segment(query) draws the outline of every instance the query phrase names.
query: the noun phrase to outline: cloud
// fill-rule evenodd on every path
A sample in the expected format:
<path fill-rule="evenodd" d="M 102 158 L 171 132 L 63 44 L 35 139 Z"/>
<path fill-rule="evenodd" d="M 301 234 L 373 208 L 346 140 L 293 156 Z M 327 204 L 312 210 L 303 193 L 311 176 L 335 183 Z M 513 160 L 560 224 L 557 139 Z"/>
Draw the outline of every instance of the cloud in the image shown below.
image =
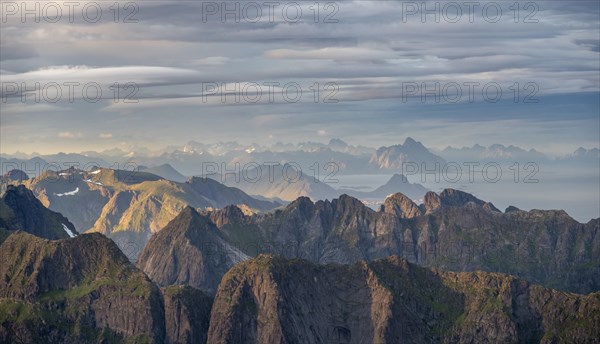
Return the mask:
<path fill-rule="evenodd" d="M 86 133 L 90 126 L 99 132 L 122 137 L 129 128 L 135 128 L 134 144 L 145 145 L 163 141 L 177 142 L 187 135 L 201 135 L 218 139 L 267 137 L 272 131 L 278 138 L 304 134 L 319 139 L 319 128 L 343 127 L 344 136 L 391 145 L 400 128 L 417 132 L 426 131 L 442 117 L 457 125 L 438 128 L 435 134 L 446 140 L 457 140 L 457 128 L 476 117 L 499 121 L 517 118 L 534 120 L 543 115 L 539 131 L 532 132 L 531 141 L 546 139 L 546 131 L 578 146 L 596 140 L 599 135 L 590 129 L 577 135 L 560 135 L 550 121 L 584 117 L 591 122 L 585 126 L 597 130 L 597 95 L 600 90 L 598 34 L 599 9 L 596 1 L 538 1 L 537 23 L 522 23 L 528 12 L 521 7 L 519 24 L 514 22 L 513 2 L 503 3 L 503 19 L 493 24 L 482 19 L 480 5 L 471 24 L 465 7 L 462 20 L 453 24 L 444 20 L 435 22 L 430 14 L 424 24 L 418 14 L 403 22 L 402 1 L 336 1 L 335 23 L 323 22 L 331 10 L 321 7 L 320 20 L 314 21 L 313 2 L 301 3 L 304 17 L 297 23 L 289 23 L 277 13 L 273 22 L 222 22 L 220 15 L 212 16 L 207 23 L 202 21 L 202 2 L 138 2 L 137 24 L 114 23 L 109 3 L 101 3 L 107 16 L 97 23 L 87 23 L 78 15 L 72 24 L 65 20 L 53 24 L 45 21 L 22 23 L 19 15 L 12 16 L 2 28 L 1 38 L 2 81 L 6 83 L 93 82 L 101 84 L 104 97 L 98 102 L 20 104 L 20 93 L 10 94 L 8 103 L 2 105 L 3 113 L 19 113 L 3 117 L 2 146 L 7 147 L 17 135 L 47 129 L 46 136 L 56 140 L 57 128 L 68 128 L 73 133 Z M 506 97 L 512 97 L 511 85 L 518 82 L 521 88 L 530 81 L 539 85 L 538 96 L 550 95 L 562 100 L 558 103 L 531 105 L 516 103 L 498 110 L 490 104 L 474 103 L 443 107 L 400 102 L 404 82 L 491 82 L 501 83 Z M 296 82 L 303 86 L 303 100 L 294 104 L 283 103 L 279 95 L 274 103 L 268 103 L 266 93 L 257 104 L 222 104 L 219 97 L 210 97 L 207 103 L 201 99 L 203 82 L 240 83 L 265 81 Z M 139 87 L 135 104 L 113 101 L 113 83 L 135 82 Z M 321 101 L 328 93 L 322 86 L 330 81 L 339 86 L 336 104 L 327 104 Z M 508 143 L 521 140 L 524 133 L 508 130 L 497 133 Z M 90 145 L 112 143 L 95 133 L 89 137 Z M 315 82 L 321 102 L 313 102 Z M 521 89 L 521 100 L 529 91 Z M 57 140 L 67 148 L 69 141 Z M 81 97 L 81 88 L 75 95 Z"/>
<path fill-rule="evenodd" d="M 81 138 L 83 136 L 82 133 L 78 132 L 64 131 L 58 133 L 58 137 L 60 138 L 73 139 Z"/>
<path fill-rule="evenodd" d="M 265 57 L 273 59 L 303 59 L 307 60 L 316 59 L 347 60 L 357 61 L 362 60 L 383 60 L 397 57 L 398 53 L 393 51 L 387 50 L 374 49 L 366 47 L 329 47 L 320 49 L 306 50 L 282 49 L 269 50 L 265 53 Z"/>
<path fill-rule="evenodd" d="M 99 138 L 104 139 L 109 139 L 113 137 L 112 133 L 100 133 L 99 136 Z"/>
<path fill-rule="evenodd" d="M 321 129 L 317 131 L 317 134 L 322 137 L 327 135 L 328 134 L 326 130 Z"/>

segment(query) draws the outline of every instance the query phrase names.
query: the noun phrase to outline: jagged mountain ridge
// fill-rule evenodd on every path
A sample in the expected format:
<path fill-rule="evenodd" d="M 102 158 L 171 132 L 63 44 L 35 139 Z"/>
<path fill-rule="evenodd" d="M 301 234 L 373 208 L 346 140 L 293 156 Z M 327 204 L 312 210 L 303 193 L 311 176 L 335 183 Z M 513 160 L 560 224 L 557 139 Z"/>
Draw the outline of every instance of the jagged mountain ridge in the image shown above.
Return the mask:
<path fill-rule="evenodd" d="M 396 257 L 344 266 L 334 264 L 319 266 L 302 261 L 263 256 L 234 266 L 221 281 L 209 321 L 211 299 L 195 288 L 176 286 L 160 289 L 130 263 L 113 242 L 98 234 L 85 234 L 72 239 L 49 241 L 21 232 L 11 233 L 0 246 L 0 256 L 4 264 L 0 268 L 0 322 L 0 341 L 115 342 L 147 342 L 158 343 L 203 342 L 208 337 L 208 343 L 237 342 L 310 342 L 322 340 L 398 343 L 407 339 L 411 342 L 478 342 L 487 341 L 592 342 L 598 336 L 600 297 L 598 293 L 585 296 L 549 290 L 509 276 L 495 273 L 454 273 L 424 269 Z M 181 248 L 184 253 L 190 250 L 179 245 L 188 239 L 198 249 L 198 242 L 210 243 L 207 258 L 220 258 L 232 249 L 223 243 L 235 235 L 227 225 L 252 224 L 253 218 L 271 214 L 248 216 L 234 205 L 220 211 L 201 214 L 188 207 L 173 221 L 173 227 L 159 232 L 176 236 L 168 252 Z M 419 207 L 404 195 L 396 194 L 389 198 L 381 211 L 403 221 L 412 221 L 450 211 L 478 210 L 475 214 L 503 214 L 491 204 L 455 190 L 447 190 L 439 195 L 433 194 Z M 359 207 L 360 201 L 347 197 L 328 203 L 340 223 L 360 223 L 367 213 L 360 212 L 353 218 L 353 209 Z M 299 199 L 300 217 L 290 216 L 289 221 L 309 217 L 315 204 L 306 199 Z M 545 216 L 541 211 L 525 212 L 511 208 L 510 216 Z M 179 262 L 187 260 L 189 272 L 196 260 L 185 254 L 172 254 Z M 233 256 L 244 257 L 235 251 Z"/>
<path fill-rule="evenodd" d="M 266 214 L 247 215 L 238 207 L 230 206 L 214 211 L 206 211 L 199 215 L 192 209 L 187 209 L 178 220 L 158 233 L 144 250 L 141 268 L 161 285 L 187 283 L 211 293 L 226 269 L 214 269 L 209 265 L 220 263 L 228 268 L 247 255 L 251 257 L 263 253 L 273 253 L 289 258 L 302 258 L 318 263 L 353 263 L 364 260 L 370 261 L 395 255 L 401 256 L 420 265 L 455 271 L 471 271 L 478 270 L 509 273 L 548 287 L 563 290 L 585 293 L 600 290 L 600 279 L 596 272 L 600 270 L 600 231 L 598 219 L 582 225 L 562 211 L 522 211 L 515 208 L 503 213 L 490 203 L 458 190 L 448 189 L 438 195 L 430 191 L 425 195 L 423 204 L 418 205 L 401 193 L 388 197 L 379 211 L 372 210 L 356 199 L 346 195 L 334 200 L 313 202 L 306 197 L 300 198 L 285 207 Z M 217 274 L 207 286 L 205 271 L 206 267 Z M 176 263 L 189 260 L 200 262 L 192 268 Z M 165 251 L 174 257 L 164 260 Z M 190 236 L 199 238 L 190 241 Z"/>
<path fill-rule="evenodd" d="M 543 343 L 564 342 L 593 343 L 600 335 L 600 294 L 583 295 L 569 294 L 547 289 L 507 275 L 492 273 L 452 273 L 421 268 L 397 257 L 349 266 L 332 265 L 318 266 L 302 260 L 287 260 L 276 257 L 262 255 L 252 260 L 236 265 L 223 279 L 215 298 L 208 337 L 208 343 L 330 343 L 446 343 L 539 342 Z"/>
<path fill-rule="evenodd" d="M 449 189 L 438 195 L 429 191 L 420 206 L 404 195 L 398 194 L 388 197 L 379 211 L 372 210 L 356 199 L 345 195 L 332 201 L 312 201 L 307 198 L 299 198 L 283 209 L 267 214 L 248 216 L 233 207 L 206 213 L 217 226 L 230 243 L 252 257 L 260 253 L 274 253 L 290 258 L 301 258 L 320 263 L 352 263 L 362 260 L 371 260 L 397 255 L 421 265 L 456 271 L 469 271 L 480 270 L 513 274 L 542 285 L 563 290 L 585 293 L 600 290 L 600 231 L 598 218 L 582 225 L 562 211 L 527 211 L 514 210 L 502 213 L 492 204 L 460 191 Z"/>

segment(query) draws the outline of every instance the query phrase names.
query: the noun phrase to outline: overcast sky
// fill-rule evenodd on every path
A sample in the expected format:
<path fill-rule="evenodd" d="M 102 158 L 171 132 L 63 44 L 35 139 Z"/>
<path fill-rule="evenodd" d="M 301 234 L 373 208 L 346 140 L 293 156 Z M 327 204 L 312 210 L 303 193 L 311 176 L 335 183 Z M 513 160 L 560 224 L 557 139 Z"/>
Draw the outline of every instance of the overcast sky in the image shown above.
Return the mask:
<path fill-rule="evenodd" d="M 325 141 L 337 136 L 352 144 L 375 146 L 398 144 L 409 135 L 434 148 L 492 143 L 513 144 L 553 154 L 566 154 L 581 146 L 590 148 L 599 146 L 600 36 L 599 1 L 548 1 L 520 2 L 518 13 L 513 2 L 481 2 L 471 8 L 463 2 L 436 2 L 425 4 L 432 13 L 422 16 L 421 2 L 379 1 L 318 2 L 318 18 L 314 1 L 281 2 L 274 8 L 264 2 L 230 3 L 229 12 L 223 21 L 221 2 L 177 1 L 120 2 L 117 10 L 113 2 L 78 2 L 73 9 L 62 3 L 60 19 L 56 15 L 59 2 L 30 2 L 28 10 L 39 14 L 23 13 L 22 2 L 3 1 L 0 51 L 2 92 L 0 153 L 27 152 L 53 153 L 139 146 L 151 148 L 183 144 L 190 140 L 209 142 L 236 140 L 242 143 Z M 32 91 L 37 82 L 40 86 L 37 102 Z M 96 85 L 101 85 L 102 97 L 96 100 Z M 122 86 L 115 102 L 115 82 Z M 101 4 L 102 16 L 97 13 L 96 4 Z"/>

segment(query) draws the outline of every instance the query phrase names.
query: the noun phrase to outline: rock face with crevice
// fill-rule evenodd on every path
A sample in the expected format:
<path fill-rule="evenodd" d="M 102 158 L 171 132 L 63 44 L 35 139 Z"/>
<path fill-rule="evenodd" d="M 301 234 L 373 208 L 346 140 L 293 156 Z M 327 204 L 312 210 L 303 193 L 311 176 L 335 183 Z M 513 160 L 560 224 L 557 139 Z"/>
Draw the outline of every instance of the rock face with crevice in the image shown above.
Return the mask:
<path fill-rule="evenodd" d="M 237 265 L 225 275 L 215 298 L 208 337 L 208 343 L 452 343 L 539 342 L 543 343 L 566 342 L 593 343 L 600 335 L 600 294 L 580 295 L 550 290 L 504 274 L 478 272 L 468 273 L 443 272 L 419 267 L 397 257 L 346 266 L 336 265 L 319 266 L 302 260 L 288 260 L 262 254 L 254 259 Z"/>
<path fill-rule="evenodd" d="M 163 295 L 165 311 L 165 334 L 167 343 L 186 344 L 205 343 L 207 338 L 212 302 L 212 298 L 208 296 L 199 290 L 188 286 L 173 286 L 161 289 Z"/>

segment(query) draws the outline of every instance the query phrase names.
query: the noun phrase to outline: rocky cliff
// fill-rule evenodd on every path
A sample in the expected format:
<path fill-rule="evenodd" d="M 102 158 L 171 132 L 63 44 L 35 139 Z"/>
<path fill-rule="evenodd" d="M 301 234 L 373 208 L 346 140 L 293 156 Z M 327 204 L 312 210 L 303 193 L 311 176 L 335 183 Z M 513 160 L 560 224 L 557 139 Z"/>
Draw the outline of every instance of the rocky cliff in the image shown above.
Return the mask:
<path fill-rule="evenodd" d="M 73 224 L 65 217 L 61 214 L 48 209 L 36 198 L 32 192 L 22 185 L 16 186 L 8 185 L 4 193 L 0 198 L 0 228 L 10 231 L 24 231 L 46 239 L 60 239 L 72 237 L 78 234 Z"/>
<path fill-rule="evenodd" d="M 215 298 L 208 338 L 209 343 L 472 343 L 524 342 L 559 343 L 594 343 L 600 335 L 600 294 L 578 295 L 547 289 L 507 275 L 481 272 L 465 273 L 442 272 L 419 267 L 397 257 L 352 265 L 330 265 L 320 266 L 301 260 L 289 260 L 262 255 L 254 259 L 237 265 L 225 275 Z"/>
<path fill-rule="evenodd" d="M 161 286 L 178 285 L 189 285 L 213 294 L 220 281 L 222 275 L 235 264 L 249 257 L 226 242 L 217 228 L 209 219 L 199 214 L 192 207 L 187 207 L 163 229 L 152 237 L 138 258 L 137 266 L 145 272 L 150 278 Z"/>
<path fill-rule="evenodd" d="M 132 266 L 112 241 L 99 234 L 81 235 L 75 238 L 55 241 L 49 241 L 21 232 L 11 234 L 0 246 L 1 265 L 0 270 L 0 310 L 1 318 L 0 341 L 9 342 L 21 340 L 28 343 L 47 342 L 79 342 L 108 341 L 114 339 L 126 339 L 159 343 L 164 340 L 164 314 L 160 291 L 143 273 Z"/>
<path fill-rule="evenodd" d="M 113 242 L 100 234 L 86 234 L 70 239 L 53 241 L 45 240 L 23 232 L 17 232 L 9 235 L 0 246 L 0 330 L 0 343 L 202 343 L 206 341 L 212 299 L 200 291 L 190 287 L 171 287 L 161 290 L 141 271 L 134 267 Z"/>
<path fill-rule="evenodd" d="M 176 344 L 187 344 L 206 343 L 212 303 L 212 299 L 201 291 L 187 286 L 173 286 L 162 289 L 165 311 L 165 316 L 166 342 Z"/>

